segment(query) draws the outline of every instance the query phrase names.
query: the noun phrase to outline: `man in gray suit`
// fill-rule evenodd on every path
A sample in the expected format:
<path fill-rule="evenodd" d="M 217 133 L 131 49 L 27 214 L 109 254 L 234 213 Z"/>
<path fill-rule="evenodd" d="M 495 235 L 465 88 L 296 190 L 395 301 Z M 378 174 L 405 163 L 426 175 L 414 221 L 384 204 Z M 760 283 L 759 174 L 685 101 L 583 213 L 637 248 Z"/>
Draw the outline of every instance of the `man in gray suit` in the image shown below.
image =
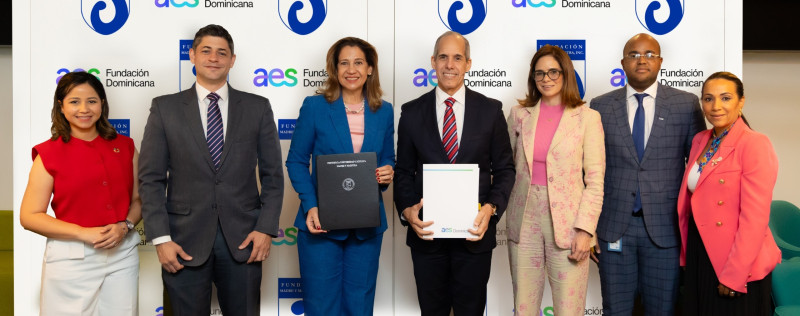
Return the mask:
<path fill-rule="evenodd" d="M 677 223 L 677 198 L 693 136 L 706 127 L 697 96 L 655 82 L 661 67 L 660 45 L 651 35 L 637 34 L 626 43 L 621 62 L 627 78 L 627 86 L 592 99 L 590 107 L 600 112 L 605 133 L 606 157 L 606 170 L 603 207 L 596 230 L 599 240 L 594 259 L 599 263 L 604 315 L 631 315 L 636 295 L 641 295 L 646 315 L 673 315 L 678 288 L 680 240 Z"/>
<path fill-rule="evenodd" d="M 189 56 L 196 69 L 196 84 L 189 89 L 178 93 L 154 98 L 142 141 L 139 174 L 145 230 L 148 238 L 155 244 L 162 269 L 162 279 L 171 304 L 165 304 L 165 314 L 186 315 L 208 315 L 210 311 L 211 289 L 212 282 L 216 285 L 220 306 L 224 315 L 258 315 L 260 307 L 261 263 L 268 258 L 272 237 L 277 235 L 283 195 L 283 173 L 278 135 L 269 101 L 265 98 L 233 89 L 227 82 L 227 76 L 235 61 L 233 39 L 222 26 L 209 25 L 197 31 Z M 256 167 L 261 186 L 259 195 Z"/>

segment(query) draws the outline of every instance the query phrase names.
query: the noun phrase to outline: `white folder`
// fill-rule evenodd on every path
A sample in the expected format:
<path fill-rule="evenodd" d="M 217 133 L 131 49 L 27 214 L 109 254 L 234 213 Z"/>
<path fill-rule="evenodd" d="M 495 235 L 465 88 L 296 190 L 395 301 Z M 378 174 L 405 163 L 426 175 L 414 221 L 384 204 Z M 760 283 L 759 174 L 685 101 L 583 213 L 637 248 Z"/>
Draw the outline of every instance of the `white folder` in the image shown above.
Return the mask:
<path fill-rule="evenodd" d="M 477 164 L 423 164 L 423 221 L 433 221 L 432 225 L 425 229 L 434 231 L 433 238 L 470 238 L 478 236 L 469 233 L 467 229 L 474 229 L 473 224 L 479 210 L 478 194 L 479 190 L 479 168 Z"/>

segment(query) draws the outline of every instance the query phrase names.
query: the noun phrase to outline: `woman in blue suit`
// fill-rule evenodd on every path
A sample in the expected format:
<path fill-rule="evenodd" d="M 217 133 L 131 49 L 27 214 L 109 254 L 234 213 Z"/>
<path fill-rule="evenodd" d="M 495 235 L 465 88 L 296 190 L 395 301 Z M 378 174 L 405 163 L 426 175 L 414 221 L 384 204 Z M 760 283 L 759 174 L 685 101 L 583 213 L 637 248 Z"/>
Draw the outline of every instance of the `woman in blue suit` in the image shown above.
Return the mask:
<path fill-rule="evenodd" d="M 381 99 L 382 93 L 379 82 L 376 49 L 366 41 L 352 37 L 346 37 L 336 42 L 328 51 L 326 69 L 329 76 L 323 88 L 304 100 L 296 125 L 286 163 L 291 182 L 301 201 L 294 225 L 298 228 L 298 244 L 299 262 L 306 315 L 372 315 L 382 237 L 387 225 L 382 197 L 380 201 L 380 226 L 369 228 L 334 230 L 328 231 L 322 230 L 318 215 L 316 185 L 316 166 L 314 162 L 309 174 L 310 161 L 316 162 L 316 155 L 367 152 L 375 152 L 380 166 L 376 170 L 376 180 L 383 191 L 392 182 L 395 162 L 393 109 L 391 104 Z"/>

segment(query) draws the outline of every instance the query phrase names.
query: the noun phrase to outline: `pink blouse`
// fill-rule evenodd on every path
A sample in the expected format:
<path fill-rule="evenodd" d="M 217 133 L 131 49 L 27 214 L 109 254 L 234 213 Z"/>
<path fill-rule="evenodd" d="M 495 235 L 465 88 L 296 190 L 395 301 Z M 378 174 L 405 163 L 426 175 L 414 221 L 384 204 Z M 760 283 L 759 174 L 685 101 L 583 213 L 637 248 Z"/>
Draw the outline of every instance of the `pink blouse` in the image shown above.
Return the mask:
<path fill-rule="evenodd" d="M 564 107 L 560 105 L 551 106 L 540 103 L 540 112 L 535 133 L 534 140 L 533 160 L 531 168 L 531 184 L 542 185 L 547 185 L 546 160 L 547 156 L 552 140 L 564 111 Z"/>
<path fill-rule="evenodd" d="M 347 116 L 353 148 L 354 153 L 359 153 L 363 144 L 364 134 L 364 113 L 367 109 L 365 104 L 365 109 L 358 113 L 351 113 L 350 111 L 354 111 L 360 108 L 363 104 L 345 104 L 349 111 L 347 111 Z"/>

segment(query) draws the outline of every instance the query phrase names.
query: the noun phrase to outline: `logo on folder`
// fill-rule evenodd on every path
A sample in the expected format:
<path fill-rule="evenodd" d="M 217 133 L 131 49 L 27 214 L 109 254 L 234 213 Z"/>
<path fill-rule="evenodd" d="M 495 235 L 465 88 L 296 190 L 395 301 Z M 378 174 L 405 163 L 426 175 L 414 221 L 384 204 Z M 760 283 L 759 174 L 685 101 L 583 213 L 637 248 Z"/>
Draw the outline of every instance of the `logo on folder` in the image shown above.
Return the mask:
<path fill-rule="evenodd" d="M 312 33 L 320 27 L 326 18 L 327 12 L 327 0 L 309 0 L 304 2 L 310 3 L 310 7 L 306 7 L 303 1 L 295 0 L 278 0 L 278 10 L 279 16 L 284 25 L 293 32 L 300 35 L 306 35 Z"/>
<path fill-rule="evenodd" d="M 584 98 L 586 89 L 586 47 L 585 40 L 537 40 L 537 50 L 546 45 L 558 46 L 566 52 L 572 61 L 575 72 L 574 74 L 576 79 L 581 99 Z"/>
<path fill-rule="evenodd" d="M 438 14 L 443 24 L 449 29 L 464 35 L 469 34 L 478 29 L 484 21 L 487 14 L 488 0 L 438 0 Z M 458 15 L 462 15 L 471 11 L 471 15 L 463 23 Z M 465 2 L 469 2 L 470 10 L 465 7 Z"/>
<path fill-rule="evenodd" d="M 94 31 L 102 35 L 110 35 L 121 29 L 128 19 L 130 14 L 130 0 L 81 0 L 81 13 L 84 21 Z"/>
<path fill-rule="evenodd" d="M 662 1 L 650 0 L 646 1 L 640 0 L 636 0 L 635 5 L 635 10 L 637 18 L 642 26 L 654 34 L 659 35 L 663 35 L 669 33 L 677 27 L 681 21 L 684 15 L 684 0 L 660 0 Z M 666 9 L 662 5 L 665 1 L 667 5 Z"/>

